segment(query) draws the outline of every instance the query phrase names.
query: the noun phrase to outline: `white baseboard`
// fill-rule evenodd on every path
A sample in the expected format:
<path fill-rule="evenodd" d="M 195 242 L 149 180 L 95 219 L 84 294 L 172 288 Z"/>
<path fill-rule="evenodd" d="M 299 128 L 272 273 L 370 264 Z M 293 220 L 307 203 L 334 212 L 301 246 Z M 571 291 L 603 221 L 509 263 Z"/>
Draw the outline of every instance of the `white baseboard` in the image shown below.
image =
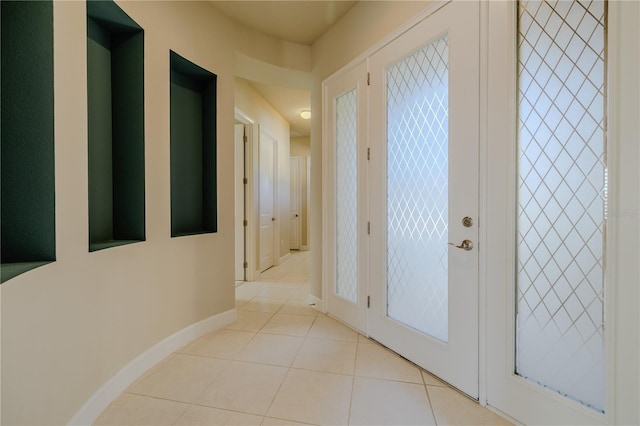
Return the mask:
<path fill-rule="evenodd" d="M 191 325 L 177 332 L 151 347 L 128 364 L 94 393 L 73 417 L 68 425 L 84 425 L 93 424 L 97 418 L 109 405 L 115 399 L 133 383 L 140 376 L 163 359 L 180 348 L 203 335 L 225 327 L 237 320 L 237 310 L 234 309 L 218 314 Z"/>
<path fill-rule="evenodd" d="M 309 251 L 310 249 L 311 248 L 307 245 L 301 245 L 300 247 L 300 251 Z"/>
<path fill-rule="evenodd" d="M 280 264 L 281 264 L 287 260 L 291 257 L 291 253 L 290 252 L 280 257 Z"/>
<path fill-rule="evenodd" d="M 317 298 L 317 297 L 310 294 L 308 297 L 308 304 L 313 306 L 314 308 L 315 309 L 323 313 L 326 313 L 323 306 L 322 299 Z"/>

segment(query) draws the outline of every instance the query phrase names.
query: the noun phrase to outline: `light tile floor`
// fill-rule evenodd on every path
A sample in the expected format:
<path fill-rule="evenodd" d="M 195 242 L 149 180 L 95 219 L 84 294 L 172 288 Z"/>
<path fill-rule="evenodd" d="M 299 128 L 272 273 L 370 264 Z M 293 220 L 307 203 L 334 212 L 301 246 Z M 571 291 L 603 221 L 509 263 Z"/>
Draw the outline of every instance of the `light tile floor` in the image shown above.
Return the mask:
<path fill-rule="evenodd" d="M 509 424 L 506 420 L 473 402 L 428 373 L 346 326 L 306 305 L 309 292 L 309 252 L 293 254 L 288 261 L 262 274 L 261 281 L 241 284 L 236 289 L 237 322 L 224 329 L 201 337 L 173 354 L 143 375 L 108 407 L 95 422 L 99 425 L 382 425 L 480 425 Z"/>

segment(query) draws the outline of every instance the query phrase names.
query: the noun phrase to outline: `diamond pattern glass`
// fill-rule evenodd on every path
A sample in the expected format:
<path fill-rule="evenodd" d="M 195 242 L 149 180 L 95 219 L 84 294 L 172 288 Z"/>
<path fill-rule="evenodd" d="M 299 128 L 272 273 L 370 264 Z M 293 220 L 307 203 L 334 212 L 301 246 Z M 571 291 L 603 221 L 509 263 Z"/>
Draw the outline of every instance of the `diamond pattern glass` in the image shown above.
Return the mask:
<path fill-rule="evenodd" d="M 448 231 L 448 37 L 445 35 L 387 68 L 387 222 L 387 316 L 442 341 L 448 341 L 448 257 L 447 253 Z"/>
<path fill-rule="evenodd" d="M 336 228 L 336 294 L 355 303 L 357 302 L 357 244 L 358 238 L 357 229 L 357 93 L 355 89 L 337 97 L 335 106 L 336 116 Z"/>
<path fill-rule="evenodd" d="M 519 182 L 518 191 L 516 371 L 521 376 L 599 411 L 604 410 L 604 329 L 603 312 L 604 238 L 606 213 L 605 120 L 605 1 L 551 1 L 529 0 L 519 2 L 518 43 L 519 98 L 518 103 Z"/>

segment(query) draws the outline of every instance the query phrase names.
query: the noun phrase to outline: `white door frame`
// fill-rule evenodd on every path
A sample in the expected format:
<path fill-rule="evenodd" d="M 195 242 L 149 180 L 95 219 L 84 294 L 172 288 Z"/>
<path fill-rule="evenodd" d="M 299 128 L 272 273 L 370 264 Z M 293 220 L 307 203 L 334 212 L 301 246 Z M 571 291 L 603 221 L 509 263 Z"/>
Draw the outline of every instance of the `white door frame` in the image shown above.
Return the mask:
<path fill-rule="evenodd" d="M 245 174 L 247 179 L 247 183 L 245 187 L 245 203 L 247 225 L 245 230 L 246 234 L 246 260 L 247 264 L 246 273 L 246 281 L 254 281 L 256 278 L 255 272 L 257 269 L 256 250 L 256 229 L 257 223 L 256 219 L 257 193 L 254 188 L 256 188 L 256 173 L 254 173 L 254 165 L 257 165 L 257 151 L 254 146 L 254 141 L 258 140 L 257 135 L 258 130 L 254 120 L 238 108 L 235 108 L 235 120 L 244 124 L 247 141 L 245 145 Z"/>

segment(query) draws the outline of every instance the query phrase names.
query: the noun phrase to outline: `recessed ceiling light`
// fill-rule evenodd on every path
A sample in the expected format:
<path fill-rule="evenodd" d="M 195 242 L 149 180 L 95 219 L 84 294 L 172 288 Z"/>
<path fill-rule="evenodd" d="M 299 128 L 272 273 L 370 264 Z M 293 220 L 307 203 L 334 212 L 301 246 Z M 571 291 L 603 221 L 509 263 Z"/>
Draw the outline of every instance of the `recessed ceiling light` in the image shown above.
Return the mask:
<path fill-rule="evenodd" d="M 311 111 L 307 109 L 303 109 L 305 110 L 301 110 L 299 116 L 300 114 L 300 117 L 306 120 L 310 119 L 311 117 Z"/>

